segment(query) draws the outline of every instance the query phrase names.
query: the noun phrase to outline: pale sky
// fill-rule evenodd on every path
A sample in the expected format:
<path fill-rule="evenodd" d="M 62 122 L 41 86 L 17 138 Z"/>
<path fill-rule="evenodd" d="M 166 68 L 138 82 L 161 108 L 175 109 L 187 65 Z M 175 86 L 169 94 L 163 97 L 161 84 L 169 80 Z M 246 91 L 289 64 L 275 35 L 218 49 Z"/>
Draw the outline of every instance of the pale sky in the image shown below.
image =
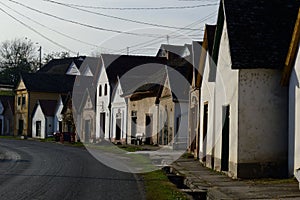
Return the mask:
<path fill-rule="evenodd" d="M 34 42 L 38 46 L 42 46 L 43 53 L 48 53 L 54 51 L 71 51 L 71 55 L 75 55 L 78 51 L 80 55 L 92 55 L 92 52 L 115 53 L 127 54 L 127 46 L 130 54 L 137 54 L 152 55 L 156 53 L 161 43 L 166 43 L 169 35 L 169 44 L 174 44 L 181 45 L 187 43 L 191 43 L 192 40 L 201 40 L 203 36 L 203 30 L 205 23 L 212 24 L 216 23 L 219 0 L 155 0 L 151 1 L 139 0 L 55 0 L 51 1 L 39 0 L 0 0 L 0 21 L 1 25 L 0 42 L 17 38 L 27 38 Z M 182 7 L 199 6 L 191 9 L 187 8 L 175 9 L 148 9 L 151 8 L 174 7 Z M 58 17 L 59 19 L 31 10 L 29 8 Z M 117 18 L 123 18 L 140 22 L 137 23 L 116 19 Z M 124 33 L 118 33 L 105 31 L 97 29 L 107 29 Z M 181 28 L 186 28 L 182 29 L 160 27 L 160 25 Z M 122 8 L 149 8 L 147 9 L 124 9 Z M 98 7 L 107 8 L 119 8 L 117 9 L 101 9 Z M 3 10 L 11 15 L 9 16 L 3 12 Z M 108 15 L 112 17 L 99 16 L 101 15 Z M 53 41 L 58 44 L 53 44 L 49 40 Z M 158 26 L 149 25 L 149 23 L 157 25 Z M 61 19 L 68 20 L 63 22 Z M 92 26 L 93 28 L 85 27 Z M 66 21 L 72 21 L 72 23 Z"/>

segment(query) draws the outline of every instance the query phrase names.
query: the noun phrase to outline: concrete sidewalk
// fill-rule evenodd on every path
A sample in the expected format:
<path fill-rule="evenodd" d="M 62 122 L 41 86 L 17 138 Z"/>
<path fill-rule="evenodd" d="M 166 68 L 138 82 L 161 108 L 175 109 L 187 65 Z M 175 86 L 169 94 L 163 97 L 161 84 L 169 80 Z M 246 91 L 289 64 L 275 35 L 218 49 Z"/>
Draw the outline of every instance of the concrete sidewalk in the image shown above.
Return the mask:
<path fill-rule="evenodd" d="M 225 175 L 211 170 L 203 166 L 200 162 L 190 158 L 188 159 L 182 158 L 172 164 L 171 169 L 173 173 L 179 174 L 184 176 L 184 182 L 186 186 L 193 190 L 198 191 L 207 190 L 207 199 L 300 199 L 300 192 L 297 180 L 291 179 L 283 180 L 279 179 L 273 180 L 266 179 L 260 180 L 234 180 L 230 178 Z"/>

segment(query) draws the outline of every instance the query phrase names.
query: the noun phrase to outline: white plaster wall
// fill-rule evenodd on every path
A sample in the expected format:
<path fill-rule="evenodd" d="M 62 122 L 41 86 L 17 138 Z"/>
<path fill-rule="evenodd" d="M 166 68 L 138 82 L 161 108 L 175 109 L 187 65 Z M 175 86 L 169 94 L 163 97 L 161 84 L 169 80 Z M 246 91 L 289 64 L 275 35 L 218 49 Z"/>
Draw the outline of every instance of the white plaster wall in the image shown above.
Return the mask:
<path fill-rule="evenodd" d="M 111 122 L 111 138 L 115 139 L 116 137 L 116 116 L 119 111 L 120 111 L 121 115 L 121 139 L 126 139 L 127 127 L 127 106 L 124 98 L 120 96 L 122 93 L 122 89 L 120 83 L 121 82 L 118 82 L 112 98 L 111 117 L 110 124 Z"/>
<path fill-rule="evenodd" d="M 223 106 L 230 106 L 230 121 L 229 128 L 230 132 L 229 139 L 229 144 L 230 148 L 229 153 L 229 162 L 233 163 L 237 163 L 238 137 L 238 88 L 239 74 L 238 70 L 231 70 L 232 63 L 230 55 L 229 43 L 227 29 L 227 25 L 225 20 L 221 38 L 218 61 L 217 66 L 216 78 L 215 91 L 214 98 L 215 96 L 215 106 L 214 110 L 215 122 L 214 128 L 215 138 L 215 169 L 220 171 L 221 165 L 220 167 L 222 136 L 222 131 L 224 120 L 222 116 Z M 229 173 L 234 175 L 238 172 L 236 166 L 229 165 Z"/>
<path fill-rule="evenodd" d="M 214 64 L 210 66 L 210 62 L 213 62 L 210 57 L 208 51 L 206 54 L 206 60 L 204 69 L 202 85 L 201 84 L 200 105 L 200 110 L 199 114 L 200 122 L 200 130 L 199 145 L 200 143 L 199 151 L 200 159 L 207 155 L 214 157 L 214 150 L 213 150 L 215 145 L 214 124 L 214 106 L 215 98 L 214 100 L 215 90 L 215 82 L 209 82 L 209 76 L 211 66 L 214 69 L 211 70 L 216 70 L 216 66 Z M 207 134 L 205 139 L 207 143 L 206 149 L 204 152 L 206 152 L 206 155 L 203 155 L 203 131 L 204 110 L 204 106 L 207 102 L 208 106 L 208 117 Z"/>
<path fill-rule="evenodd" d="M 252 163 L 281 162 L 286 162 L 287 148 L 287 88 L 280 86 L 280 82 L 282 75 L 282 70 L 262 69 L 240 69 L 239 100 L 239 154 L 238 163 Z"/>
<path fill-rule="evenodd" d="M 102 65 L 100 74 L 99 79 L 97 86 L 97 92 L 96 99 L 97 97 L 96 104 L 96 137 L 97 139 L 100 138 L 100 113 L 106 112 L 105 127 L 105 134 L 104 138 L 108 140 L 109 139 L 110 123 L 110 111 L 108 107 L 110 102 L 110 90 L 111 90 L 106 72 L 104 65 L 103 67 Z M 104 85 L 107 84 L 108 92 L 106 96 L 104 96 Z M 102 94 L 103 95 L 99 96 L 99 90 L 100 84 L 102 87 Z"/>
<path fill-rule="evenodd" d="M 44 140 L 45 136 L 45 132 L 46 128 L 45 126 L 46 124 L 46 119 L 44 115 L 40 106 L 38 106 L 33 116 L 32 123 L 32 137 L 35 138 L 43 138 Z M 41 136 L 36 136 L 36 123 L 37 121 L 41 121 Z"/>
<path fill-rule="evenodd" d="M 289 146 L 288 162 L 289 164 L 289 173 L 291 176 L 295 174 L 296 169 L 300 169 L 300 157 L 299 159 L 300 151 L 300 126 L 298 122 L 299 122 L 300 118 L 300 90 L 299 85 L 300 71 L 300 50 L 298 46 L 298 52 L 294 68 L 293 68 L 290 79 L 289 90 L 289 142 L 288 140 Z"/>

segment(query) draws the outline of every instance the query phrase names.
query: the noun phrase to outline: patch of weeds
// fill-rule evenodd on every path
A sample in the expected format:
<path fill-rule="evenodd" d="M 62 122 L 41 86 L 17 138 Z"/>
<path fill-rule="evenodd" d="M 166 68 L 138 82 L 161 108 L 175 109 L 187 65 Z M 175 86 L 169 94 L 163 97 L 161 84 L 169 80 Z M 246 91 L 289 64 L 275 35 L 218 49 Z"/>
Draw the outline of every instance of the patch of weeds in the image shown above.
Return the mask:
<path fill-rule="evenodd" d="M 151 172 L 142 174 L 143 180 L 144 178 L 144 182 L 146 193 L 146 199 L 149 200 L 155 199 L 156 200 L 175 200 L 173 199 L 180 200 L 184 200 L 189 199 L 187 195 L 179 190 L 174 184 L 170 182 L 165 173 L 161 170 Z"/>

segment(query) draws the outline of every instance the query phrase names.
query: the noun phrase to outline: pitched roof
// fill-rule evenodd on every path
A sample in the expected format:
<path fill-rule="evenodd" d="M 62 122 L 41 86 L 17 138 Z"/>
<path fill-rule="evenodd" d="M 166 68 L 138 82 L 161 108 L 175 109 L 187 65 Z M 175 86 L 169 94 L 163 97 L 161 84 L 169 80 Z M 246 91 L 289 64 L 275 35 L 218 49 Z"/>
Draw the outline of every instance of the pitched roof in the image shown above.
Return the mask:
<path fill-rule="evenodd" d="M 77 68 L 80 69 L 80 67 L 85 58 L 85 56 L 80 56 L 78 57 L 71 57 L 59 59 L 53 59 L 43 66 L 37 73 L 41 73 L 60 74 L 66 74 L 68 69 L 73 62 L 74 62 Z"/>
<path fill-rule="evenodd" d="M 72 91 L 75 79 L 75 76 L 67 75 L 52 74 L 36 73 L 23 73 L 22 72 L 21 77 L 25 85 L 27 90 L 33 92 L 39 92 L 60 93 L 67 93 Z"/>
<path fill-rule="evenodd" d="M 166 64 L 166 59 L 164 58 L 145 56 L 140 56 L 122 55 L 102 54 L 102 58 L 105 65 L 108 78 L 112 87 L 116 84 L 117 80 L 117 77 L 121 78 L 123 75 L 130 71 L 134 69 L 136 69 L 140 66 L 145 65 L 149 65 L 149 67 L 153 64 L 157 63 L 158 64 Z"/>
<path fill-rule="evenodd" d="M 43 112 L 45 116 L 54 116 L 55 114 L 57 103 L 57 101 L 55 100 L 38 100 L 39 104 L 40 105 Z"/>
<path fill-rule="evenodd" d="M 188 45 L 175 45 L 165 44 L 161 44 L 159 51 L 158 51 L 156 56 L 161 56 L 159 57 L 163 56 L 162 53 L 162 52 L 167 51 L 165 52 L 170 52 L 179 56 L 182 56 L 186 48 L 190 48 L 190 46 Z"/>
<path fill-rule="evenodd" d="M 285 61 L 292 35 L 300 2 L 299 0 L 236 0 L 222 0 L 221 5 L 224 5 L 225 17 L 227 26 L 232 63 L 232 69 L 249 68 L 256 68 L 283 69 Z"/>
<path fill-rule="evenodd" d="M 10 109 L 12 110 L 12 113 L 14 113 L 14 96 L 4 96 L 0 95 L 0 100 L 2 103 L 4 107 L 4 113 L 5 111 L 5 110 Z"/>

